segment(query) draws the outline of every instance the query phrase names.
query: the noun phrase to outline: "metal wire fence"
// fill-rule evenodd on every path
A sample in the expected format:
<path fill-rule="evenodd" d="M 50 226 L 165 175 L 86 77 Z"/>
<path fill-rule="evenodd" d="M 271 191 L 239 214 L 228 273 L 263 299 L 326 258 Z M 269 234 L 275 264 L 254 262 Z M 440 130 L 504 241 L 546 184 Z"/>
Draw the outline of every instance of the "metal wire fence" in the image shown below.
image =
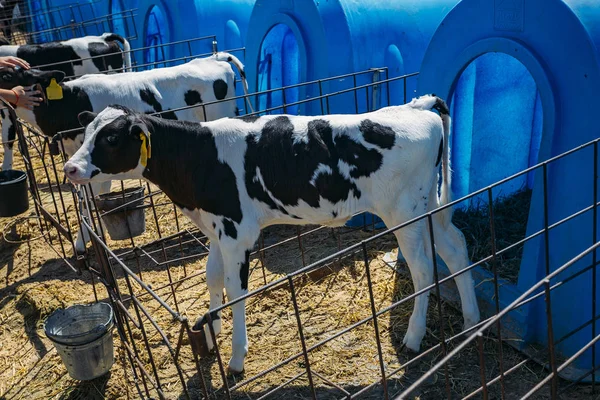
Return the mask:
<path fill-rule="evenodd" d="M 99 35 L 112 31 L 112 24 L 115 19 L 120 20 L 127 28 L 127 40 L 137 39 L 137 28 L 135 22 L 135 9 L 128 9 L 114 13 L 97 16 L 95 10 L 96 2 L 75 3 L 64 6 L 46 8 L 42 10 L 23 10 L 19 16 L 10 16 L 0 19 L 0 24 L 8 40 L 14 44 L 37 44 L 46 42 L 63 40 L 90 35 Z"/>
<path fill-rule="evenodd" d="M 595 310 L 587 324 L 572 327 L 570 334 L 555 339 L 552 330 L 552 292 L 587 273 L 596 281 L 597 152 L 598 141 L 591 142 L 474 193 L 447 206 L 463 205 L 474 199 L 486 199 L 491 250 L 462 272 L 487 268 L 495 292 L 483 321 L 467 332 L 461 332 L 459 315 L 442 297 L 453 290 L 450 275 L 434 256 L 434 283 L 415 293 L 406 290 L 406 271 L 394 258 L 394 232 L 420 220 L 428 224 L 433 255 L 436 239 L 431 227 L 434 211 L 392 229 L 377 230 L 372 222 L 359 228 L 278 228 L 264 230 L 251 256 L 250 293 L 207 312 L 205 265 L 210 243 L 157 188 L 147 184 L 143 204 L 126 202 L 114 210 L 100 211 L 90 187 L 80 199 L 74 190 L 63 197 L 60 184 L 65 181 L 58 160 L 43 161 L 51 144 L 44 136 L 25 135 L 20 122 L 17 132 L 31 182 L 40 182 L 40 176 L 46 177 L 51 201 L 41 199 L 39 183 L 30 185 L 38 214 L 44 216 L 41 229 L 56 229 L 67 246 L 58 241 L 61 257 L 70 260 L 67 247 L 73 247 L 72 230 L 77 223 L 91 235 L 92 249 L 84 258 L 88 271 L 105 286 L 115 309 L 118 333 L 133 372 L 133 381 L 141 396 L 165 398 L 386 398 L 417 396 L 424 398 L 498 398 L 529 397 L 541 389 L 543 396 L 578 395 L 579 388 L 558 378 L 574 357 L 596 347 Z M 594 196 L 589 205 L 558 222 L 545 220 L 544 228 L 497 248 L 494 193 L 504 184 L 520 175 L 533 173 L 543 184 L 542 204 L 533 205 L 547 210 L 548 192 L 546 180 L 552 165 L 570 157 L 593 157 Z M 402 90 L 405 103 L 418 73 L 390 78 L 386 68 L 378 68 L 250 94 L 252 103 L 261 105 L 261 99 L 271 95 L 270 107 L 254 114 L 291 112 L 311 114 L 362 113 L 391 104 L 391 94 Z M 549 267 L 541 280 L 508 305 L 501 303 L 500 290 L 504 283 L 499 273 L 503 255 L 542 238 L 547 253 L 551 231 L 577 217 L 593 215 L 594 234 L 587 252 L 573 255 L 575 261 L 592 253 L 592 264 L 569 275 L 573 263 Z M 512 351 L 514 335 L 504 322 L 522 306 L 537 301 L 545 302 L 549 341 L 547 348 L 531 348 L 526 355 Z M 248 303 L 248 332 L 251 342 L 245 376 L 233 378 L 226 373 L 225 358 L 231 351 L 229 344 L 231 305 L 244 300 Z M 418 295 L 432 292 L 435 297 L 428 322 L 429 331 L 419 355 L 407 353 L 399 337 L 406 327 L 409 303 Z M 113 241 L 101 222 L 106 216 L 141 210 L 151 222 L 141 237 Z M 208 358 L 199 358 L 198 337 L 189 324 L 200 314 L 208 321 L 216 353 Z M 587 327 L 592 327 L 590 342 L 582 346 L 581 352 L 564 361 L 556 353 L 556 346 Z M 211 326 L 216 311 L 223 311 L 224 329 L 218 340 Z M 286 102 L 288 92 L 303 87 L 304 97 L 296 101 Z M 523 374 L 541 360 L 548 367 L 524 379 Z M 591 376 L 595 381 L 596 362 L 575 381 Z M 89 212 L 79 222 L 79 200 Z M 140 182 L 121 183 L 121 190 Z M 246 107 L 246 95 L 235 98 Z M 173 44 L 194 47 L 188 40 Z M 185 62 L 188 56 L 168 62 Z M 81 267 L 71 260 L 71 268 Z M 136 64 L 142 70 L 150 65 Z M 212 42 L 214 37 L 200 38 Z"/>
<path fill-rule="evenodd" d="M 455 274 L 443 275 L 434 251 L 436 239 L 432 229 L 432 218 L 440 209 L 381 232 L 372 231 L 357 242 L 351 228 L 311 227 L 289 236 L 281 235 L 273 244 L 265 244 L 263 235 L 252 255 L 251 292 L 205 313 L 214 343 L 219 343 L 210 323 L 219 310 L 229 317 L 231 305 L 246 300 L 249 314 L 260 310 L 261 316 L 249 318 L 249 336 L 257 339 L 251 347 L 246 375 L 237 380 L 226 374 L 225 355 L 230 354 L 229 341 L 224 338 L 206 364 L 190 349 L 196 339 L 188 321 L 199 310 L 197 297 L 203 297 L 204 272 L 195 261 L 207 256 L 208 242 L 198 230 L 188 229 L 142 245 L 131 245 L 120 251 L 109 245 L 97 213 L 83 225 L 92 232 L 94 251 L 100 261 L 96 271 L 107 286 L 121 319 L 120 335 L 146 396 L 172 397 L 174 381 L 182 397 L 233 398 L 240 396 L 255 398 L 296 396 L 300 398 L 406 398 L 433 392 L 437 398 L 501 398 L 527 398 L 545 388 L 544 396 L 552 398 L 571 393 L 574 384 L 562 381 L 558 374 L 583 353 L 595 347 L 598 337 L 595 332 L 577 354 L 560 362 L 554 347 L 598 319 L 594 314 L 584 326 L 576 326 L 565 336 L 557 338 L 552 335 L 552 292 L 584 274 L 595 277 L 596 262 L 568 274 L 575 262 L 596 251 L 596 244 L 545 276 L 506 307 L 501 306 L 499 292 L 501 281 L 497 264 L 505 252 L 541 237 L 549 245 L 548 238 L 551 231 L 575 218 L 596 213 L 598 203 L 595 195 L 586 207 L 558 222 L 545 224 L 543 228 L 505 247 L 493 249 L 492 253 Z M 434 259 L 434 283 L 415 293 L 385 300 L 378 288 L 382 279 L 402 279 L 402 269 L 393 262 L 380 259 L 380 250 L 393 250 L 393 233 L 418 221 L 427 221 Z M 486 264 L 493 276 L 495 311 L 476 326 L 462 333 L 455 325 L 461 319 L 443 302 L 441 293 L 447 289 L 453 277 Z M 330 328 L 323 328 L 312 315 L 319 307 L 328 312 L 338 309 L 348 310 L 347 305 L 324 292 L 317 306 L 303 294 L 312 283 L 351 270 L 359 279 L 342 289 L 367 292 L 365 307 L 354 319 Z M 503 323 L 505 316 L 535 300 L 545 302 L 549 337 L 548 347 L 517 358 L 507 356 L 512 337 Z M 394 338 L 394 324 L 399 312 L 419 294 L 434 293 L 427 344 L 418 355 L 408 354 Z M 445 206 L 455 206 L 481 195 L 488 196 L 489 227 L 492 243 L 496 243 L 493 192 L 511 180 L 533 171 L 545 181 L 550 165 L 568 157 L 597 157 L 598 139 L 533 167 Z M 349 337 L 365 340 L 374 345 L 361 356 L 369 361 L 358 367 L 355 360 L 323 353 L 337 348 L 336 343 Z M 533 360 L 544 360 L 550 371 L 538 373 L 537 380 L 514 386 L 513 376 L 521 377 Z M 473 369 L 476 376 L 457 392 L 453 387 L 453 370 L 466 361 Z M 337 380 L 328 363 L 331 357 L 340 368 L 350 368 L 354 374 L 368 374 L 370 381 L 355 386 L 353 375 Z M 294 248 L 300 269 L 276 274 L 281 252 L 290 253 Z M 315 243 L 323 243 L 323 232 L 329 232 L 335 246 L 327 248 L 331 253 L 312 262 L 307 261 L 314 252 Z M 260 329 L 260 321 L 281 315 L 284 310 L 288 311 L 286 324 L 270 331 Z M 412 381 L 407 372 L 424 362 L 428 368 Z M 279 337 L 294 343 L 283 349 L 268 346 Z M 264 352 L 275 351 L 283 354 L 264 364 Z M 156 286 L 156 270 L 167 276 L 168 281 Z M 428 379 L 438 374 L 437 389 L 433 390 Z M 595 373 L 595 366 L 577 378 L 581 380 Z M 157 229 L 162 225 L 153 208 Z M 275 309 L 269 310 L 259 306 L 265 302 Z M 276 305 L 268 301 L 275 296 Z"/>

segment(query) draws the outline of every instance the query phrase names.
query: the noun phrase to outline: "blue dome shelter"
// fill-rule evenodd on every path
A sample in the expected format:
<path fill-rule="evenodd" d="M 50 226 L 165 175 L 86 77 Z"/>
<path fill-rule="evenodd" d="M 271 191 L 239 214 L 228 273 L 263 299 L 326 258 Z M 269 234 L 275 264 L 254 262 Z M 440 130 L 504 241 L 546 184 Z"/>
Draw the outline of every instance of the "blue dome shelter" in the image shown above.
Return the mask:
<path fill-rule="evenodd" d="M 246 67 L 250 92 L 270 91 L 253 99 L 257 109 L 269 109 L 308 98 L 313 98 L 322 93 L 329 93 L 371 83 L 386 77 L 367 74 L 322 83 L 321 87 L 317 84 L 297 86 L 280 91 L 275 89 L 304 82 L 376 68 L 388 67 L 387 77 L 391 78 L 418 71 L 430 40 L 440 22 L 458 0 L 433 0 L 426 3 L 418 0 L 395 0 L 384 2 L 359 2 L 347 0 L 313 1 L 258 0 L 252 13 L 248 30 Z M 316 115 L 326 112 L 333 113 L 365 112 L 387 104 L 383 90 L 378 92 L 378 96 L 348 93 L 330 98 L 325 109 L 322 101 L 317 100 L 274 110 L 273 113 Z M 389 98 L 391 104 L 403 104 L 405 90 L 403 81 L 399 80 L 389 83 Z M 363 214 L 350 220 L 348 226 L 361 226 L 372 221 L 371 214 Z M 418 78 L 406 81 L 407 101 L 415 96 Z"/>
<path fill-rule="evenodd" d="M 46 0 L 28 0 L 26 14 L 32 15 L 31 23 L 28 29 L 33 32 L 40 32 L 48 30 L 50 27 L 54 25 L 50 15 L 44 12 L 49 8 Z M 56 40 L 51 33 L 44 33 L 37 34 L 34 39 L 36 43 L 41 43 Z"/>
<path fill-rule="evenodd" d="M 419 70 L 424 55 L 433 33 L 447 12 L 456 4 L 458 0 L 436 0 L 425 2 L 417 0 L 394 0 L 383 2 L 359 2 L 348 0 L 319 1 L 257 0 L 248 27 L 246 66 L 251 91 L 274 89 L 299 83 L 373 68 L 388 67 L 390 78 Z M 319 86 L 315 85 L 302 86 L 259 96 L 256 102 L 260 108 L 281 106 L 284 96 L 287 103 L 319 95 Z M 330 113 L 355 112 L 354 95 L 348 94 L 331 99 Z M 285 112 L 295 114 L 321 114 L 321 101 L 314 101 L 287 108 Z M 354 87 L 352 77 L 334 82 L 323 82 L 324 93 Z M 403 101 L 402 81 L 390 85 L 391 103 L 398 104 Z M 367 111 L 374 106 L 366 104 L 365 96 L 359 96 L 359 112 Z M 366 74 L 358 78 L 357 85 L 372 83 L 372 75 Z M 409 81 L 407 90 L 409 99 L 416 93 L 416 83 Z"/>
<path fill-rule="evenodd" d="M 128 9 L 124 5 L 123 0 L 109 0 L 109 12 L 108 14 L 113 16 L 110 21 L 111 31 L 114 33 L 120 34 L 124 37 L 130 36 L 130 29 L 124 16 L 122 13 Z"/>
<path fill-rule="evenodd" d="M 23 14 L 32 16 L 28 28 L 30 32 L 36 32 L 36 36 L 32 38 L 34 42 L 39 43 L 57 40 L 66 40 L 77 36 L 86 35 L 93 35 L 100 34 L 102 29 L 99 25 L 89 23 L 82 26 L 77 26 L 73 29 L 68 25 L 72 22 L 81 23 L 79 22 L 90 21 L 103 14 L 98 14 L 98 4 L 91 0 L 86 0 L 77 2 L 72 0 L 28 0 L 23 3 L 24 9 Z M 52 31 L 55 28 L 60 29 Z"/>
<path fill-rule="evenodd" d="M 146 15 L 144 26 L 144 52 L 144 64 L 148 64 L 149 69 L 162 66 L 166 66 L 166 64 L 158 64 L 158 62 L 168 60 L 169 58 L 170 49 L 166 46 L 160 46 L 170 42 L 170 23 L 166 16 L 164 9 L 159 3 L 151 6 Z"/>
<path fill-rule="evenodd" d="M 448 99 L 453 116 L 452 151 L 455 198 L 484 187 L 498 180 L 598 137 L 595 99 L 600 85 L 600 8 L 594 0 L 463 0 L 446 17 L 433 36 L 422 63 L 418 94 L 433 93 Z M 592 271 L 588 271 L 552 292 L 554 338 L 561 338 L 579 327 L 585 327 L 561 342 L 557 347 L 563 356 L 571 356 L 592 338 L 592 294 Z M 548 216 L 550 225 L 593 204 L 593 157 L 565 158 L 548 169 Z M 591 211 L 551 230 L 549 236 L 549 270 L 554 270 L 592 245 L 593 218 Z M 501 286 L 500 303 L 506 305 L 546 275 L 545 242 L 540 238 L 529 241 L 525 246 L 517 285 Z M 544 300 L 540 299 L 511 312 L 506 324 L 525 342 L 546 344 L 548 339 Z M 504 195 L 526 187 L 533 189 L 527 229 L 528 236 L 544 227 L 543 176 L 541 170 L 501 188 Z M 587 350 L 564 375 L 579 378 L 580 370 L 590 370 L 592 363 L 592 350 Z M 483 270 L 474 274 L 482 283 L 478 287 L 482 299 L 492 302 L 492 292 Z M 588 256 L 569 271 L 571 275 L 591 264 L 592 258 Z M 600 346 L 596 346 L 596 359 L 600 359 Z"/>
<path fill-rule="evenodd" d="M 242 49 L 246 47 L 246 35 L 250 18 L 255 0 L 225 0 L 215 1 L 195 0 L 179 1 L 177 13 L 177 20 L 182 22 L 177 29 L 181 29 L 181 32 L 176 32 L 176 40 L 215 35 L 216 37 L 219 51 Z M 212 52 L 212 43 L 207 40 L 191 42 L 193 54 L 206 54 Z M 244 63 L 246 52 L 241 50 L 231 52 Z M 242 85 L 236 85 L 236 95 L 240 96 L 244 94 Z M 245 102 L 241 99 L 237 101 L 239 109 L 244 110 Z M 175 57 L 182 56 L 176 53 Z"/>
<path fill-rule="evenodd" d="M 188 38 L 215 35 L 217 38 L 219 50 L 228 50 L 245 47 L 246 38 L 245 35 L 247 31 L 251 13 L 255 2 L 254 0 L 225 0 L 219 1 L 189 0 L 187 1 L 179 1 L 179 12 L 178 17 L 182 24 L 188 26 L 182 29 L 186 34 L 180 37 Z M 238 53 L 239 58 L 243 60 L 243 53 Z"/>

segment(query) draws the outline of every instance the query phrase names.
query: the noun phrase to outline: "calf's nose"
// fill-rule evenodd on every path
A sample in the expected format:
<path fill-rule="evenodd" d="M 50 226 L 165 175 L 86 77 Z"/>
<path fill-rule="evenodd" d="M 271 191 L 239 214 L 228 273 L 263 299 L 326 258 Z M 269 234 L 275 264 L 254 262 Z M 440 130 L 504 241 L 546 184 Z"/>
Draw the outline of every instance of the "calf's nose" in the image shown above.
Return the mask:
<path fill-rule="evenodd" d="M 69 162 L 67 162 L 64 166 L 63 170 L 67 178 L 71 178 L 76 177 L 79 171 L 77 167 L 73 164 Z"/>

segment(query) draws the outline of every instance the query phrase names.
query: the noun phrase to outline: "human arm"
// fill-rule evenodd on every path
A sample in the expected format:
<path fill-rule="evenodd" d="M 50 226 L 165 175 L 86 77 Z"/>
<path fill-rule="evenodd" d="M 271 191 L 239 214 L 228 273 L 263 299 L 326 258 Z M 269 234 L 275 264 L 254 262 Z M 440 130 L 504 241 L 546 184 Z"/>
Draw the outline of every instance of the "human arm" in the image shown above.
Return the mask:
<path fill-rule="evenodd" d="M 0 97 L 4 98 L 7 101 L 17 106 L 18 107 L 22 107 L 31 110 L 36 106 L 38 106 L 43 99 L 40 96 L 41 92 L 30 88 L 27 91 L 23 86 L 18 86 L 10 90 L 4 89 L 0 89 Z"/>

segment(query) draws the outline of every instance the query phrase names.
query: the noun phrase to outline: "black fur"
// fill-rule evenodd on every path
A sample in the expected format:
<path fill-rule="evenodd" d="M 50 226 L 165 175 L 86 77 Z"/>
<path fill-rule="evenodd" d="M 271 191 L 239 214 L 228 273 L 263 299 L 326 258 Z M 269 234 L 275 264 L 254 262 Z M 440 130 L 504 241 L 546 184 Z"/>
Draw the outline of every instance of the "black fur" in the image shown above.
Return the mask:
<path fill-rule="evenodd" d="M 81 127 L 78 118 L 79 113 L 85 111 L 92 111 L 92 105 L 87 94 L 79 88 L 75 87 L 71 89 L 63 86 L 63 100 L 54 100 L 45 102 L 34 108 L 33 112 L 36 120 L 43 133 L 51 137 L 55 135 L 59 132 L 70 130 Z M 80 130 L 63 134 L 63 137 L 73 139 L 84 131 Z"/>
<path fill-rule="evenodd" d="M 6 89 L 10 90 L 16 86 L 31 86 L 36 84 L 40 84 L 44 90 L 50 83 L 51 79 L 55 79 L 60 84 L 66 76 L 64 72 L 58 70 L 44 71 L 32 68 L 27 70 L 17 67 L 4 67 L 0 69 L 0 88 Z"/>
<path fill-rule="evenodd" d="M 393 130 L 390 128 L 374 122 L 368 119 L 361 121 L 360 130 L 362 133 L 365 140 L 366 141 L 384 149 L 391 149 L 394 145 L 396 136 Z"/>
<path fill-rule="evenodd" d="M 92 59 L 95 66 L 101 71 L 105 71 L 109 70 L 109 67 L 115 70 L 121 70 L 123 67 L 123 59 L 122 52 L 119 46 L 116 42 L 100 43 L 93 42 L 88 45 L 88 49 L 91 57 L 96 57 Z M 103 57 L 98 57 L 96 56 L 105 56 Z"/>
<path fill-rule="evenodd" d="M 14 141 L 16 138 L 16 131 L 15 124 L 11 121 L 6 120 L 9 124 L 10 122 L 10 125 L 8 129 L 8 142 L 9 140 L 8 147 L 10 149 L 12 149 L 14 145 Z"/>
<path fill-rule="evenodd" d="M 443 152 L 443 148 L 444 142 L 443 136 L 440 142 L 440 143 L 440 144 L 436 161 L 435 165 L 437 166 L 440 164 Z"/>
<path fill-rule="evenodd" d="M 436 102 L 434 106 L 432 108 L 437 110 L 441 115 L 449 115 L 449 109 L 445 101 L 438 97 L 436 97 Z"/>
<path fill-rule="evenodd" d="M 244 261 L 242 263 L 240 267 L 240 273 L 241 287 L 243 290 L 247 290 L 248 288 L 249 272 L 249 258 L 251 251 L 246 249 Z"/>
<path fill-rule="evenodd" d="M 152 134 L 152 155 L 144 172 L 146 178 L 160 187 L 171 200 L 180 207 L 192 210 L 200 209 L 222 217 L 223 231 L 229 237 L 236 239 L 239 234 L 234 223 L 238 224 L 243 220 L 236 178 L 230 166 L 219 160 L 214 136 L 208 127 L 202 124 L 165 120 L 128 111 L 128 115 L 119 117 L 102 129 L 98 134 L 92 154 L 92 163 L 104 172 L 114 174 L 134 169 L 139 163 L 141 141 L 139 137 L 139 129 L 146 129 Z M 288 116 L 279 116 L 267 122 L 261 131 L 252 131 L 246 136 L 247 149 L 244 155 L 245 185 L 250 197 L 286 214 L 290 214 L 285 206 L 296 206 L 301 200 L 313 207 L 319 207 L 320 199 L 324 198 L 333 203 L 346 200 L 351 196 L 359 199 L 362 194 L 355 184 L 337 171 L 340 160 L 351 166 L 350 176 L 354 178 L 367 177 L 381 168 L 383 155 L 377 150 L 367 148 L 342 132 L 334 132 L 329 122 L 319 119 L 309 122 L 306 140 L 297 141 L 292 123 Z M 386 132 L 376 137 L 383 147 L 390 145 L 390 141 L 380 137 L 389 133 L 379 126 L 376 130 Z M 321 164 L 329 167 L 333 173 L 322 172 L 315 177 L 315 172 Z M 106 138 L 112 135 L 118 135 L 117 144 L 111 145 Z M 258 180 L 257 169 L 261 174 L 266 190 Z"/>
<path fill-rule="evenodd" d="M 61 63 L 60 64 L 38 68 L 47 71 L 52 70 L 59 70 L 63 72 L 68 76 L 75 75 L 73 65 L 77 65 L 81 66 L 83 64 L 81 59 L 77 54 L 72 47 L 56 42 L 52 42 L 36 45 L 22 45 L 17 50 L 17 57 L 24 59 L 32 66 L 41 66 L 47 64 Z"/>
<path fill-rule="evenodd" d="M 185 103 L 189 106 L 191 106 L 197 104 L 202 103 L 202 99 L 200 94 L 198 91 L 194 90 L 189 90 L 185 93 L 184 97 Z"/>
<path fill-rule="evenodd" d="M 156 113 L 160 113 L 160 117 L 165 119 L 176 120 L 178 119 L 173 111 L 163 111 L 162 105 L 158 101 L 154 93 L 149 89 L 148 88 L 140 90 L 140 99 L 152 107 Z"/>
<path fill-rule="evenodd" d="M 223 225 L 225 234 L 233 239 L 237 239 L 237 230 L 234 225 L 232 221 L 224 217 L 222 221 Z"/>
<path fill-rule="evenodd" d="M 101 151 L 92 151 L 91 156 L 92 164 L 102 171 L 103 173 L 114 174 L 131 170 L 137 167 L 139 160 L 139 154 L 142 142 L 139 136 L 139 132 L 130 132 L 131 122 L 125 117 L 116 119 L 105 126 L 98 133 L 94 142 L 94 148 L 103 150 Z M 114 141 L 109 141 L 109 138 L 114 138 Z"/>
<path fill-rule="evenodd" d="M 197 124 L 180 121 L 173 121 L 137 114 L 135 118 L 141 118 L 151 132 L 152 144 L 152 156 L 144 173 L 145 177 L 159 186 L 172 201 L 180 207 L 191 210 L 200 209 L 226 218 L 239 224 L 243 220 L 238 190 L 234 173 L 228 164 L 219 161 L 214 137 L 209 129 Z M 116 157 L 111 157 L 115 169 L 122 173 L 131 169 L 133 164 L 139 162 L 141 140 L 139 136 L 126 134 L 128 128 L 122 127 L 119 132 L 134 144 L 135 150 L 130 151 L 126 149 Z M 114 121 L 126 121 L 131 126 L 131 117 L 123 116 Z M 173 139 L 173 133 L 177 132 L 177 140 Z M 103 148 L 99 153 L 106 153 Z"/>
<path fill-rule="evenodd" d="M 215 96 L 217 100 L 221 100 L 225 98 L 227 94 L 228 87 L 227 83 L 223 80 L 222 79 L 218 79 L 213 82 L 213 88 Z"/>
<path fill-rule="evenodd" d="M 71 46 L 58 42 L 51 42 L 42 44 L 22 45 L 17 49 L 17 56 L 27 61 L 33 66 L 39 66 L 49 64 L 60 63 L 60 64 L 39 68 L 46 71 L 55 70 L 59 70 L 65 73 L 69 77 L 75 75 L 73 65 L 82 65 L 82 60 Z M 88 49 L 92 57 L 98 56 L 102 56 L 91 60 L 100 72 L 107 71 L 109 66 L 115 69 L 121 69 L 123 65 L 122 51 L 116 41 L 123 43 L 124 39 L 120 36 L 114 34 L 105 39 L 106 43 L 96 42 L 89 43 Z"/>

